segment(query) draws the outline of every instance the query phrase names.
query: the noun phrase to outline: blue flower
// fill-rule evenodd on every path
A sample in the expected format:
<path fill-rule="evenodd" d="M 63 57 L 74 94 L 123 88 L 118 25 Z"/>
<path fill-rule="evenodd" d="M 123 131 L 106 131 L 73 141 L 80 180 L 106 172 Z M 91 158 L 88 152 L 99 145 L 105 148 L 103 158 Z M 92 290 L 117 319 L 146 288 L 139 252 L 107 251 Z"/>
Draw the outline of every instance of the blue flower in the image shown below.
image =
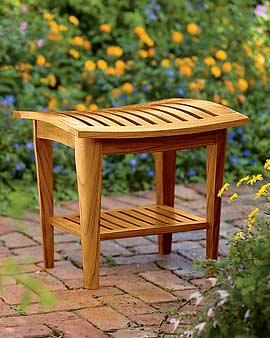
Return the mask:
<path fill-rule="evenodd" d="M 120 105 L 120 103 L 118 102 L 113 102 L 112 105 L 114 107 L 119 107 Z"/>
<path fill-rule="evenodd" d="M 232 155 L 230 158 L 232 164 L 235 166 L 237 165 L 239 160 L 237 156 L 236 155 Z"/>
<path fill-rule="evenodd" d="M 53 168 L 54 173 L 61 173 L 62 171 L 62 166 L 60 165 L 55 165 Z"/>
<path fill-rule="evenodd" d="M 26 148 L 30 150 L 33 150 L 33 142 L 30 141 L 26 143 Z"/>
<path fill-rule="evenodd" d="M 149 155 L 148 153 L 143 153 L 138 156 L 142 159 L 147 159 Z"/>
<path fill-rule="evenodd" d="M 129 160 L 129 164 L 130 163 L 132 167 L 136 167 L 137 163 L 137 159 L 136 158 L 132 158 Z"/>
<path fill-rule="evenodd" d="M 16 100 L 14 95 L 7 95 L 1 99 L 0 100 L 0 105 L 7 106 L 13 105 L 15 103 L 15 99 Z"/>
<path fill-rule="evenodd" d="M 175 72 L 171 69 L 170 69 L 166 71 L 166 75 L 169 77 L 174 77 L 175 76 Z"/>
<path fill-rule="evenodd" d="M 16 163 L 15 167 L 16 171 L 23 171 L 25 168 L 25 164 L 21 162 L 17 162 L 19 163 Z"/>
<path fill-rule="evenodd" d="M 17 150 L 20 148 L 20 144 L 16 143 L 14 145 L 14 149 Z"/>
<path fill-rule="evenodd" d="M 228 135 L 228 139 L 229 143 L 233 143 L 235 138 L 236 134 L 234 130 L 230 130 L 232 131 L 229 131 Z"/>
<path fill-rule="evenodd" d="M 149 85 L 146 84 L 141 87 L 142 91 L 146 93 L 150 91 L 150 89 L 151 89 Z"/>
<path fill-rule="evenodd" d="M 153 177 L 154 175 L 154 171 L 152 170 L 148 170 L 147 173 L 148 178 L 149 177 Z"/>
<path fill-rule="evenodd" d="M 109 168 L 105 169 L 104 168 L 103 173 L 106 175 L 111 173 L 111 169 L 107 169 Z"/>
<path fill-rule="evenodd" d="M 191 169 L 188 170 L 187 175 L 188 177 L 192 177 L 196 175 L 196 174 L 195 170 L 191 168 Z"/>
<path fill-rule="evenodd" d="M 242 153 L 243 157 L 248 157 L 250 154 L 250 150 L 248 149 L 244 149 Z"/>
<path fill-rule="evenodd" d="M 185 96 L 185 92 L 183 88 L 179 87 L 176 89 L 176 91 L 179 97 L 184 97 Z"/>

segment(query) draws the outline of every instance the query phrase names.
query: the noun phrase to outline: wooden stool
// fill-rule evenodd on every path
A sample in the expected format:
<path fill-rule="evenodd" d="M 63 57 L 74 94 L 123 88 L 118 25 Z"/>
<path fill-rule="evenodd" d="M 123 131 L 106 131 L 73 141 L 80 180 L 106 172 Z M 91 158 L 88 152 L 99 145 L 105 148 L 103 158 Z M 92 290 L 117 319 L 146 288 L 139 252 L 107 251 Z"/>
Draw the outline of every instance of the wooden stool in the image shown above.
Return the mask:
<path fill-rule="evenodd" d="M 168 255 L 171 250 L 173 232 L 206 229 L 206 256 L 216 260 L 218 253 L 221 201 L 216 195 L 222 186 L 226 148 L 226 136 L 228 127 L 243 125 L 249 121 L 247 117 L 226 107 L 207 101 L 187 99 L 169 99 L 154 102 L 93 111 L 41 112 L 15 111 L 13 116 L 33 120 L 36 163 L 45 268 L 51 268 L 54 264 L 54 249 L 53 228 L 56 227 L 81 237 L 84 280 L 85 288 L 96 289 L 99 285 L 99 268 L 100 240 L 105 240 L 150 235 L 159 235 L 159 253 Z M 150 152 L 155 153 L 156 173 L 156 204 L 133 208 L 101 212 L 102 154 L 124 154 Z M 208 151 L 207 168 L 207 198 L 206 219 L 174 208 L 174 197 L 176 150 L 193 148 L 206 145 Z M 64 217 L 55 216 L 53 210 L 53 174 L 52 141 L 57 141 L 75 149 L 75 155 L 80 211 L 80 215 Z"/>

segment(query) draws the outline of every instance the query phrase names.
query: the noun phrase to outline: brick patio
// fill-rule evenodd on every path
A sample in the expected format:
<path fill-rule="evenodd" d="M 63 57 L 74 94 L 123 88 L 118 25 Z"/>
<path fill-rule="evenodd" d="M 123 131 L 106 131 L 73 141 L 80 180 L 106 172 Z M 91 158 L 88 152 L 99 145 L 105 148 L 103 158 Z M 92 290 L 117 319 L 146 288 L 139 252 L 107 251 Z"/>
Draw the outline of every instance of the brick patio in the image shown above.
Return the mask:
<path fill-rule="evenodd" d="M 55 230 L 56 249 L 55 268 L 43 270 L 38 215 L 27 213 L 23 221 L 0 216 L 0 263 L 7 257 L 12 257 L 20 264 L 24 272 L 40 280 L 52 290 L 58 300 L 56 307 L 43 309 L 33 297 L 25 315 L 21 315 L 16 308 L 22 296 L 22 287 L 9 278 L 5 279 L 5 288 L 0 300 L 0 337 L 40 337 L 91 338 L 112 337 L 116 338 L 169 337 L 180 337 L 171 334 L 173 326 L 169 320 L 161 322 L 168 314 L 173 316 L 173 311 L 179 304 L 178 298 L 184 299 L 207 284 L 199 272 L 192 269 L 192 261 L 205 257 L 205 231 L 190 232 L 173 234 L 173 253 L 168 256 L 157 256 L 156 236 L 152 236 L 101 242 L 101 286 L 99 290 L 93 291 L 82 289 L 81 251 L 79 241 L 75 236 Z M 252 208 L 250 193 L 245 192 L 242 196 L 243 205 L 223 203 L 220 249 L 220 255 L 225 256 L 228 249 L 228 241 L 231 233 L 239 230 L 245 216 Z M 204 186 L 196 184 L 176 186 L 176 206 L 203 216 L 205 203 Z M 139 192 L 127 196 L 104 197 L 102 203 L 103 209 L 120 208 L 154 202 L 155 197 L 154 192 Z M 78 209 L 77 202 L 66 202 L 56 208 L 57 214 L 68 214 Z M 193 305 L 187 305 L 180 311 L 187 312 L 195 310 Z M 190 323 L 183 319 L 180 326 L 184 329 Z M 32 258 L 27 260 L 27 256 Z"/>

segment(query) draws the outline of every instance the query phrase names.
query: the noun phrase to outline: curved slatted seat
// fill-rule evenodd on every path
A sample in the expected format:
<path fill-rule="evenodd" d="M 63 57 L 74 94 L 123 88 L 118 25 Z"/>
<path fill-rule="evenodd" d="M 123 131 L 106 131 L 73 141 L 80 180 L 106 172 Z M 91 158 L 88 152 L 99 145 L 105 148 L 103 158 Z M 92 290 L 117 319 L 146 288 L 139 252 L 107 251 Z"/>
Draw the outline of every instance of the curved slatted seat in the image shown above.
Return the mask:
<path fill-rule="evenodd" d="M 80 137 L 107 138 L 134 138 L 177 135 L 208 131 L 237 126 L 247 123 L 248 119 L 247 117 L 231 109 L 210 101 L 172 98 L 164 100 L 127 106 L 108 108 L 94 111 L 40 112 L 18 111 L 14 112 L 15 117 L 44 121 Z"/>

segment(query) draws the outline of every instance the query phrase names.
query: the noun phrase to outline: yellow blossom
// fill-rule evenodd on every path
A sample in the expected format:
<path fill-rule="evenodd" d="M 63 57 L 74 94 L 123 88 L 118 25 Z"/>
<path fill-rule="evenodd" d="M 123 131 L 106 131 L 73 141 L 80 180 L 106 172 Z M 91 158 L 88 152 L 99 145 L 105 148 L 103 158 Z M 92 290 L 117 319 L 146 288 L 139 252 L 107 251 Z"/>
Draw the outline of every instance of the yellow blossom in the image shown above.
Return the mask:
<path fill-rule="evenodd" d="M 237 193 L 232 193 L 234 194 L 230 195 L 229 200 L 232 201 L 236 200 L 239 196 L 239 194 Z"/>
<path fill-rule="evenodd" d="M 240 95 L 236 98 L 238 99 L 240 103 L 243 103 L 246 99 L 247 98 L 243 95 Z"/>
<path fill-rule="evenodd" d="M 234 236 L 234 240 L 237 241 L 238 241 L 244 238 L 244 232 L 242 231 L 237 232 Z"/>
<path fill-rule="evenodd" d="M 184 37 L 182 33 L 180 32 L 175 31 L 173 32 L 172 33 L 172 41 L 178 43 L 183 41 Z"/>
<path fill-rule="evenodd" d="M 117 46 L 110 46 L 108 47 L 107 48 L 107 55 L 111 57 L 121 57 L 123 54 L 123 49 L 121 47 Z"/>
<path fill-rule="evenodd" d="M 62 32 L 68 31 L 68 27 L 64 25 L 59 25 L 59 31 L 64 31 Z"/>
<path fill-rule="evenodd" d="M 37 65 L 42 67 L 46 65 L 46 59 L 43 55 L 39 54 L 37 57 L 36 62 Z"/>
<path fill-rule="evenodd" d="M 140 40 L 148 46 L 148 47 L 152 47 L 154 44 L 154 42 L 146 32 L 145 34 L 144 34 L 140 36 Z"/>
<path fill-rule="evenodd" d="M 52 32 L 58 33 L 60 31 L 59 26 L 57 22 L 53 20 L 54 21 L 50 21 L 49 24 L 50 27 Z"/>
<path fill-rule="evenodd" d="M 226 52 L 222 50 L 218 50 L 215 55 L 217 59 L 218 59 L 223 61 L 227 59 L 227 54 Z"/>
<path fill-rule="evenodd" d="M 122 90 L 127 93 L 132 93 L 134 89 L 132 84 L 128 82 L 124 83 L 122 86 Z"/>
<path fill-rule="evenodd" d="M 254 199 L 257 199 L 265 195 L 269 192 L 270 183 L 268 183 L 263 185 L 262 185 L 259 190 L 258 190 Z"/>
<path fill-rule="evenodd" d="M 230 185 L 229 183 L 225 183 L 221 189 L 219 191 L 217 195 L 217 196 L 221 198 L 223 196 L 224 192 L 228 190 Z"/>
<path fill-rule="evenodd" d="M 84 65 L 87 70 L 89 71 L 93 71 L 96 67 L 95 63 L 91 60 L 86 60 L 88 61 L 85 61 Z"/>
<path fill-rule="evenodd" d="M 204 59 L 204 63 L 209 66 L 213 66 L 215 63 L 215 59 L 212 57 L 207 57 Z"/>
<path fill-rule="evenodd" d="M 98 109 L 98 106 L 95 104 L 91 104 L 89 107 L 89 109 L 93 111 Z"/>
<path fill-rule="evenodd" d="M 248 232 L 251 232 L 254 227 L 256 223 L 256 218 L 259 212 L 259 210 L 260 209 L 256 208 L 252 210 L 247 217 L 246 222 L 248 223 L 247 228 Z"/>
<path fill-rule="evenodd" d="M 48 39 L 52 41 L 60 41 L 62 38 L 61 34 L 55 32 L 51 30 L 48 32 Z"/>
<path fill-rule="evenodd" d="M 221 71 L 219 67 L 215 66 L 211 67 L 211 72 L 214 76 L 215 77 L 217 78 L 221 76 Z"/>
<path fill-rule="evenodd" d="M 187 65 L 182 65 L 184 66 L 180 66 L 179 71 L 180 73 L 189 77 L 191 77 L 193 73 L 192 69 L 191 67 Z"/>
<path fill-rule="evenodd" d="M 222 66 L 222 71 L 225 73 L 229 73 L 232 69 L 232 64 L 229 62 L 224 62 Z"/>
<path fill-rule="evenodd" d="M 89 42 L 89 41 L 85 39 L 83 43 L 83 47 L 88 50 L 92 49 L 91 48 L 91 42 Z"/>
<path fill-rule="evenodd" d="M 48 111 L 52 111 L 56 109 L 57 107 L 57 105 L 58 103 L 56 98 L 52 98 L 49 100 L 48 107 Z"/>
<path fill-rule="evenodd" d="M 161 66 L 165 68 L 171 67 L 170 66 L 170 60 L 168 59 L 163 59 L 161 62 Z"/>
<path fill-rule="evenodd" d="M 135 27 L 133 31 L 134 31 L 134 32 L 137 36 L 141 36 L 145 34 L 145 29 L 143 27 L 139 26 L 138 26 L 136 27 Z"/>
<path fill-rule="evenodd" d="M 264 165 L 264 167 L 266 170 L 270 170 L 270 159 L 267 159 Z"/>
<path fill-rule="evenodd" d="M 79 21 L 77 17 L 73 16 L 69 16 L 69 21 L 74 25 L 78 25 L 79 23 Z"/>
<path fill-rule="evenodd" d="M 242 46 L 245 52 L 248 56 L 251 56 L 252 54 L 252 50 L 248 45 L 244 43 L 243 45 L 242 43 Z"/>
<path fill-rule="evenodd" d="M 247 91 L 248 87 L 248 82 L 244 79 L 239 79 L 237 82 L 237 86 L 240 90 L 240 91 L 244 92 Z"/>
<path fill-rule="evenodd" d="M 102 70 L 103 70 L 107 69 L 108 65 L 106 61 L 102 59 L 101 59 L 97 61 L 97 67 Z"/>
<path fill-rule="evenodd" d="M 200 27 L 195 23 L 189 23 L 186 28 L 188 33 L 192 35 L 199 35 L 201 30 L 200 31 Z"/>
<path fill-rule="evenodd" d="M 108 67 L 106 70 L 106 74 L 113 76 L 116 75 L 116 69 L 112 67 Z"/>
<path fill-rule="evenodd" d="M 251 178 L 247 181 L 247 185 L 248 184 L 252 185 L 258 181 L 262 181 L 263 179 L 263 178 L 262 174 L 256 174 L 258 175 L 253 175 L 252 178 Z"/>
<path fill-rule="evenodd" d="M 155 53 L 155 49 L 153 48 L 149 48 L 148 51 L 148 56 L 150 57 L 154 57 Z"/>
<path fill-rule="evenodd" d="M 53 20 L 54 16 L 50 13 L 49 12 L 45 12 L 44 14 L 43 12 L 43 17 L 44 19 L 49 21 L 52 20 Z"/>
<path fill-rule="evenodd" d="M 225 85 L 225 86 L 230 93 L 234 93 L 235 89 L 233 84 L 230 80 L 226 80 L 224 81 Z"/>
<path fill-rule="evenodd" d="M 119 69 L 125 69 L 126 67 L 126 65 L 124 61 L 122 60 L 117 60 L 115 63 L 115 67 Z"/>
<path fill-rule="evenodd" d="M 28 82 L 31 77 L 31 75 L 30 74 L 26 72 L 22 72 L 22 76 L 23 82 Z"/>
<path fill-rule="evenodd" d="M 221 99 L 221 104 L 225 106 L 228 106 L 229 104 L 228 100 L 224 99 Z"/>
<path fill-rule="evenodd" d="M 80 53 L 75 49 L 73 49 L 73 48 L 69 50 L 69 53 L 73 58 L 78 59 L 80 57 Z"/>
<path fill-rule="evenodd" d="M 49 74 L 47 78 L 48 82 L 48 83 L 51 87 L 55 87 L 56 86 L 56 82 L 57 82 L 56 78 L 54 74 Z"/>
<path fill-rule="evenodd" d="M 83 38 L 79 36 L 75 36 L 74 38 L 73 36 L 71 43 L 72 41 L 72 44 L 80 46 L 83 46 L 84 44 L 84 40 Z"/>
<path fill-rule="evenodd" d="M 83 104 L 78 104 L 75 106 L 75 110 L 80 111 L 86 111 L 87 109 L 85 105 Z"/>
<path fill-rule="evenodd" d="M 100 31 L 107 33 L 110 33 L 111 32 L 111 28 L 109 24 L 103 23 L 105 24 L 101 24 L 99 27 Z"/>
<path fill-rule="evenodd" d="M 240 186 L 243 182 L 247 182 L 250 178 L 250 176 L 248 175 L 240 179 L 237 183 L 237 187 L 241 187 Z"/>
<path fill-rule="evenodd" d="M 147 58 L 148 56 L 148 52 L 146 50 L 142 49 L 141 50 L 140 49 L 138 53 L 141 58 Z"/>
<path fill-rule="evenodd" d="M 213 97 L 213 101 L 217 103 L 220 103 L 221 99 L 219 95 L 214 95 Z"/>

